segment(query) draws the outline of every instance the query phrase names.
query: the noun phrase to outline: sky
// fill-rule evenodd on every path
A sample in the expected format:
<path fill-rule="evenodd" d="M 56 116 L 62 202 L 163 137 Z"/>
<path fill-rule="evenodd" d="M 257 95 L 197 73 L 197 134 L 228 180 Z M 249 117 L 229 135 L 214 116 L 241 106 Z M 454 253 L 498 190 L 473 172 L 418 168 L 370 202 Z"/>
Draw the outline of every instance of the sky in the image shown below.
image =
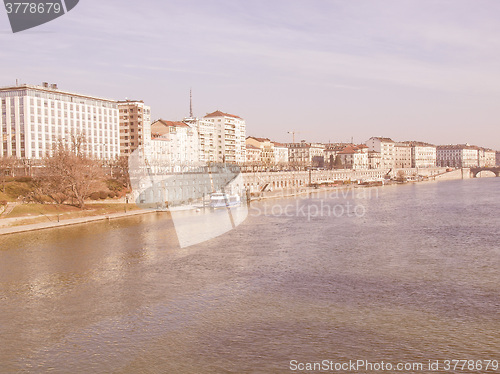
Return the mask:
<path fill-rule="evenodd" d="M 394 141 L 417 140 L 438 144 L 468 143 L 500 150 L 500 0 L 245 0 L 151 0 L 147 1 L 111 0 L 80 0 L 79 4 L 66 15 L 39 27 L 13 34 L 5 11 L 0 8 L 0 86 L 13 85 L 18 78 L 20 83 L 39 84 L 44 81 L 58 84 L 61 90 L 120 100 L 127 99 L 142 100 L 151 107 L 153 119 L 180 120 L 189 115 L 189 92 L 192 88 L 194 116 L 201 117 L 218 109 L 246 119 L 247 134 L 283 142 L 292 142 L 290 131 L 296 131 L 296 140 L 363 143 L 372 136 L 391 137 Z"/>

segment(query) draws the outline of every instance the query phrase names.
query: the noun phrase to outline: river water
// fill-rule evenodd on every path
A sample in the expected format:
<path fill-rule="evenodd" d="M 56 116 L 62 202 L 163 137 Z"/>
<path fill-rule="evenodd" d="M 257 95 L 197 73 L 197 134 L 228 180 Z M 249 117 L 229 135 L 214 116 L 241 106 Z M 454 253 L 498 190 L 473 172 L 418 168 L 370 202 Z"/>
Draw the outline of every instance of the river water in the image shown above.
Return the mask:
<path fill-rule="evenodd" d="M 326 194 L 253 203 L 247 219 L 232 231 L 195 246 L 180 248 L 168 213 L 154 213 L 131 218 L 0 237 L 0 372 L 110 373 L 291 373 L 291 362 L 367 360 L 371 362 L 424 362 L 449 359 L 500 360 L 500 220 L 499 177 L 461 181 L 433 182 Z"/>

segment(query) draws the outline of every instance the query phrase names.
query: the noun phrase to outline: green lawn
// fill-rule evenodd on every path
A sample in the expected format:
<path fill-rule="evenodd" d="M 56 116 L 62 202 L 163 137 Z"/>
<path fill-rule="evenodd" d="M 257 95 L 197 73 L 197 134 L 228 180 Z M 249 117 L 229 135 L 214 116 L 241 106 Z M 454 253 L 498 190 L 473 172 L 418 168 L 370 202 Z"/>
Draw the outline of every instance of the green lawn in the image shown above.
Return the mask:
<path fill-rule="evenodd" d="M 2 192 L 2 188 L 0 184 L 0 201 L 9 201 L 7 202 L 15 201 L 15 198 L 13 198 L 5 193 Z"/>

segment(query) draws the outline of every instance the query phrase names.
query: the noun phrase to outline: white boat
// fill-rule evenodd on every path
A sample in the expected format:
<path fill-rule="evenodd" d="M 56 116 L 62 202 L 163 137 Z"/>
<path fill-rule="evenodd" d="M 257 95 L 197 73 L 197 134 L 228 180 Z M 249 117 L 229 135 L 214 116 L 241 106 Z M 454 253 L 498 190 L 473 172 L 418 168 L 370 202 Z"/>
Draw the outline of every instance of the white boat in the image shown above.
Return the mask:
<path fill-rule="evenodd" d="M 210 196 L 210 207 L 215 209 L 216 208 L 239 206 L 241 205 L 241 200 L 239 196 L 237 195 L 229 195 L 225 193 L 212 193 Z"/>

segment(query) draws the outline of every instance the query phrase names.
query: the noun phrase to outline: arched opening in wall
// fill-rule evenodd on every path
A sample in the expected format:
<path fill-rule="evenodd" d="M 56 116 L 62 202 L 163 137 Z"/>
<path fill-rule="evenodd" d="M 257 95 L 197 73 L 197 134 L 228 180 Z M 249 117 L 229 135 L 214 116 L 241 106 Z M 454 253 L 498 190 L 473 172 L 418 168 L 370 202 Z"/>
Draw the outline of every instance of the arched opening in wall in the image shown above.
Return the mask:
<path fill-rule="evenodd" d="M 477 179 L 478 178 L 495 177 L 496 177 L 495 173 L 489 170 L 484 170 L 476 174 Z"/>

